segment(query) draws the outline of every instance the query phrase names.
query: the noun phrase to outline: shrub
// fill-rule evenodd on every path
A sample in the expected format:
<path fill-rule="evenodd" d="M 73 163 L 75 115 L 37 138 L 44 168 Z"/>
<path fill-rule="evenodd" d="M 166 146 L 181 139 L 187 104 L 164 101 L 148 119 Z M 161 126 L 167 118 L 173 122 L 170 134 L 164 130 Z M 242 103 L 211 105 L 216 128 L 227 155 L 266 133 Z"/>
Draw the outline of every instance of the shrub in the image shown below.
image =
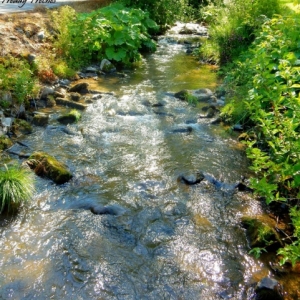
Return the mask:
<path fill-rule="evenodd" d="M 157 24 L 161 25 L 172 24 L 176 21 L 180 20 L 184 20 L 188 17 L 190 17 L 193 12 L 192 7 L 198 7 L 198 3 L 202 2 L 200 1 L 176 0 L 177 1 L 171 0 L 124 0 L 120 2 L 129 7 L 136 7 L 148 12 L 150 16 Z"/>
<path fill-rule="evenodd" d="M 211 4 L 204 8 L 202 12 L 203 19 L 210 24 L 210 39 L 207 40 L 207 45 L 199 49 L 199 54 L 207 60 L 213 59 L 222 65 L 231 62 L 239 56 L 239 54 L 246 50 L 254 39 L 257 31 L 267 18 L 271 18 L 275 14 L 280 12 L 279 0 L 242 0 L 232 0 L 225 4 L 221 0 L 216 4 Z"/>
<path fill-rule="evenodd" d="M 243 107 L 246 118 L 254 124 L 255 139 L 246 142 L 248 147 L 246 151 L 248 157 L 252 162 L 251 170 L 258 176 L 251 179 L 250 185 L 254 189 L 256 194 L 264 198 L 269 205 L 272 201 L 286 202 L 291 207 L 290 212 L 291 218 L 294 228 L 294 236 L 287 245 L 277 252 L 282 256 L 281 263 L 289 262 L 294 263 L 300 260 L 300 211 L 295 205 L 300 198 L 300 145 L 299 141 L 300 123 L 300 100 L 299 96 L 300 86 L 299 38 L 300 32 L 299 14 L 291 14 L 287 17 L 277 16 L 266 22 L 246 55 L 240 56 L 241 61 L 234 64 L 226 79 L 232 97 L 236 102 L 236 95 L 240 95 L 239 106 Z M 231 102 L 223 111 L 231 109 L 236 113 L 235 107 Z"/>
<path fill-rule="evenodd" d="M 3 58 L 2 64 L 0 64 L 0 90 L 10 92 L 14 101 L 19 105 L 26 103 L 29 98 L 32 97 L 35 91 L 36 84 L 33 73 L 29 64 L 25 61 L 17 58 L 11 57 Z"/>
<path fill-rule="evenodd" d="M 157 28 L 156 23 L 150 19 L 148 14 L 139 9 L 126 8 L 118 3 L 95 11 L 91 13 L 84 13 L 76 15 L 71 8 L 66 7 L 52 14 L 53 21 L 57 26 L 58 35 L 56 44 L 62 54 L 67 58 L 70 65 L 75 68 L 85 65 L 95 60 L 101 60 L 105 58 L 122 64 L 129 65 L 141 59 L 140 52 L 146 49 L 150 51 L 155 51 L 155 43 L 152 41 L 148 32 Z M 62 25 L 65 29 L 60 29 Z"/>
<path fill-rule="evenodd" d="M 1 214 L 4 210 L 9 211 L 13 211 L 19 208 L 22 203 L 26 202 L 30 199 L 34 192 L 34 177 L 33 173 L 21 167 L 17 166 L 11 166 L 7 167 L 5 164 L 5 168 L 0 169 L 0 212 Z"/>
<path fill-rule="evenodd" d="M 76 71 L 68 66 L 66 62 L 62 60 L 57 60 L 52 64 L 52 68 L 55 75 L 61 78 L 72 79 L 74 79 L 76 75 Z"/>

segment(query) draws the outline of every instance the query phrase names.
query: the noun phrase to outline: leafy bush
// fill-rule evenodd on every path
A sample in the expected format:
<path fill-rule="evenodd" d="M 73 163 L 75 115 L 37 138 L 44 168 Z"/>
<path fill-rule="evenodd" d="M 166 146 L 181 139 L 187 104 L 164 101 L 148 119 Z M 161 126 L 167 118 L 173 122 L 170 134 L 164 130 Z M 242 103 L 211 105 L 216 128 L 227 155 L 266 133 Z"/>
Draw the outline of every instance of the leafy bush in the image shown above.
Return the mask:
<path fill-rule="evenodd" d="M 27 102 L 28 99 L 34 95 L 35 89 L 35 81 L 33 72 L 30 65 L 25 61 L 17 58 L 11 57 L 3 58 L 2 64 L 0 64 L 0 89 L 2 92 L 6 91 L 11 93 L 13 99 L 16 103 L 20 105 Z"/>
<path fill-rule="evenodd" d="M 287 17 L 277 16 L 265 23 L 249 51 L 240 56 L 241 61 L 234 64 L 225 81 L 229 89 L 229 93 L 237 102 L 237 94 L 240 98 L 239 107 L 243 108 L 245 119 L 256 125 L 251 129 L 255 134 L 255 138 L 247 142 L 248 147 L 246 151 L 248 157 L 252 162 L 251 168 L 258 177 L 251 179 L 251 186 L 257 194 L 265 198 L 267 205 L 273 201 L 285 201 L 291 206 L 290 215 L 295 229 L 293 242 L 277 252 L 282 255 L 282 263 L 289 261 L 293 263 L 300 260 L 300 214 L 295 205 L 300 198 L 300 144 L 299 139 L 300 125 L 300 54 L 299 50 L 300 18 L 298 14 L 291 14 Z M 231 109 L 233 114 L 237 112 L 232 102 L 223 109 L 223 113 Z"/>
<path fill-rule="evenodd" d="M 0 169 L 0 214 L 5 210 L 10 211 L 16 210 L 22 203 L 28 201 L 34 193 L 34 177 L 33 173 L 26 169 L 22 168 L 18 166 L 11 166 L 7 167 L 5 164 L 5 168 Z"/>
<path fill-rule="evenodd" d="M 104 58 L 123 64 L 130 64 L 141 59 L 140 52 L 146 49 L 151 51 L 155 51 L 155 44 L 151 39 L 148 30 L 157 28 L 156 23 L 150 19 L 148 14 L 139 9 L 134 9 L 126 8 L 118 3 L 95 11 L 91 13 L 84 13 L 76 15 L 70 7 L 65 7 L 53 13 L 54 24 L 57 24 L 58 37 L 56 45 L 61 53 L 65 55 L 72 67 L 78 67 L 89 63 L 94 60 L 101 60 Z M 62 25 L 64 28 L 60 29 Z"/>
<path fill-rule="evenodd" d="M 207 60 L 212 60 L 223 65 L 236 59 L 239 55 L 241 53 L 247 49 L 254 39 L 256 32 L 267 18 L 271 18 L 274 14 L 279 13 L 279 0 L 242 0 L 232 0 L 223 5 L 223 1 L 217 1 L 217 4 L 211 4 L 204 8 L 202 12 L 203 19 L 210 24 L 210 38 L 203 47 L 199 49 L 199 54 Z"/>
<path fill-rule="evenodd" d="M 278 254 L 282 256 L 280 263 L 283 264 L 287 262 L 291 262 L 293 265 L 298 261 L 300 261 L 300 210 L 295 207 L 291 209 L 290 213 L 292 221 L 294 228 L 294 241 L 290 244 L 281 249 L 279 249 Z"/>
<path fill-rule="evenodd" d="M 52 67 L 53 73 L 57 76 L 61 78 L 74 79 L 76 75 L 76 71 L 68 66 L 66 62 L 62 60 L 55 60 L 57 61 L 53 62 Z"/>
<path fill-rule="evenodd" d="M 160 25 L 172 24 L 176 21 L 180 20 L 184 20 L 192 15 L 193 11 L 192 6 L 197 7 L 199 3 L 203 1 L 185 0 L 126 0 L 120 1 L 125 5 L 129 7 L 134 7 L 139 8 L 145 11 L 149 12 L 150 17 L 157 23 Z"/>

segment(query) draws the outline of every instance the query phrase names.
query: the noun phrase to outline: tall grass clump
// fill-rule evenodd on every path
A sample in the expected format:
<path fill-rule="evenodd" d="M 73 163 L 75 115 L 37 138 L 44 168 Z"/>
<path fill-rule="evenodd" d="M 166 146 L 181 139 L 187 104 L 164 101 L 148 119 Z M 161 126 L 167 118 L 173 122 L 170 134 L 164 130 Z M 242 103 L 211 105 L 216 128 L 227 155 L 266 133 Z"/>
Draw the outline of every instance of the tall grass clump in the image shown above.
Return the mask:
<path fill-rule="evenodd" d="M 29 201 L 33 194 L 35 189 L 34 186 L 34 177 L 33 173 L 28 170 L 18 166 L 5 166 L 0 169 L 0 214 L 4 211 L 8 212 L 17 210 L 21 205 L 23 203 Z"/>
<path fill-rule="evenodd" d="M 239 56 L 239 54 L 246 50 L 254 39 L 262 24 L 269 18 L 270 18 L 275 14 L 279 13 L 280 9 L 279 0 L 236 0 L 226 1 L 226 4 L 220 0 L 210 4 L 204 8 L 201 13 L 204 21 L 209 24 L 209 32 L 210 36 L 206 43 L 199 49 L 199 55 L 203 57 L 206 61 L 212 61 L 221 65 L 224 65 L 231 62 Z"/>

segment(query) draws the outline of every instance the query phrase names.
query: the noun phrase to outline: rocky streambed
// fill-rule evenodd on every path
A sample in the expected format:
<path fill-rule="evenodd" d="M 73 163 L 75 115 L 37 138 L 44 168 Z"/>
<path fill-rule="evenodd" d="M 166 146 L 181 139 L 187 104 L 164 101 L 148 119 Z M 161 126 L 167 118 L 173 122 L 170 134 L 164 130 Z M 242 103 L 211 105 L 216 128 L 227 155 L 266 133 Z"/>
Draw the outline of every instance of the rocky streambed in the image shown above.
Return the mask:
<path fill-rule="evenodd" d="M 81 79 L 76 82 L 61 80 L 42 89 L 38 99 L 32 100 L 30 111 L 20 110 L 16 113 L 29 123 L 16 126 L 11 116 L 2 116 L 3 131 L 10 132 L 13 144 L 6 152 L 22 164 L 34 152 L 45 152 L 64 164 L 72 175 L 68 180 L 57 185 L 47 177 L 37 177 L 37 191 L 31 204 L 23 209 L 14 220 L 2 223 L 0 244 L 1 294 L 2 299 L 47 299 L 51 298 L 74 299 L 253 299 L 258 292 L 269 292 L 280 300 L 279 280 L 289 298 L 296 295 L 297 278 L 283 281 L 269 264 L 259 261 L 249 254 L 249 241 L 242 223 L 242 218 L 265 214 L 261 203 L 254 199 L 250 191 L 241 188 L 242 177 L 248 174 L 247 162 L 239 142 L 219 126 L 218 111 L 226 100 L 223 95 L 215 92 L 218 82 L 213 68 L 199 64 L 188 54 L 194 43 L 189 40 L 206 33 L 206 28 L 200 28 L 200 34 L 179 23 L 177 29 L 158 39 L 158 52 L 145 57 L 139 69 L 118 73 L 103 69 L 100 62 L 81 71 L 78 75 Z M 80 112 L 80 120 L 59 119 L 69 113 L 73 108 Z"/>

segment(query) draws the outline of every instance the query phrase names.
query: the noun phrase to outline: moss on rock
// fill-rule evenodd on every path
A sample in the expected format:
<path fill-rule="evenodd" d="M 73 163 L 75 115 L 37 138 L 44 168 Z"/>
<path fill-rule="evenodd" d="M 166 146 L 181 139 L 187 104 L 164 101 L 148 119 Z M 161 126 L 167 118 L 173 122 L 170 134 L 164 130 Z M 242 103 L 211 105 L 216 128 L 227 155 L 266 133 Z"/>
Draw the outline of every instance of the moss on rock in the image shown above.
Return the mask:
<path fill-rule="evenodd" d="M 28 122 L 22 119 L 16 119 L 13 121 L 12 130 L 15 134 L 20 133 L 24 134 L 28 134 L 32 133 L 33 129 L 32 125 Z"/>
<path fill-rule="evenodd" d="M 70 180 L 73 176 L 69 170 L 68 169 L 66 165 L 60 162 L 52 156 L 44 152 L 34 152 L 29 158 L 27 162 L 28 165 L 34 170 L 37 175 L 42 177 L 46 177 L 52 180 L 56 183 L 58 184 L 62 184 Z"/>
<path fill-rule="evenodd" d="M 69 124 L 77 122 L 80 120 L 81 116 L 80 112 L 74 109 L 70 111 L 70 112 L 59 117 L 58 118 L 57 120 L 61 123 L 66 125 Z"/>
<path fill-rule="evenodd" d="M 7 149 L 13 145 L 13 143 L 7 136 L 1 135 L 0 138 L 0 151 L 4 151 L 3 150 Z"/>

